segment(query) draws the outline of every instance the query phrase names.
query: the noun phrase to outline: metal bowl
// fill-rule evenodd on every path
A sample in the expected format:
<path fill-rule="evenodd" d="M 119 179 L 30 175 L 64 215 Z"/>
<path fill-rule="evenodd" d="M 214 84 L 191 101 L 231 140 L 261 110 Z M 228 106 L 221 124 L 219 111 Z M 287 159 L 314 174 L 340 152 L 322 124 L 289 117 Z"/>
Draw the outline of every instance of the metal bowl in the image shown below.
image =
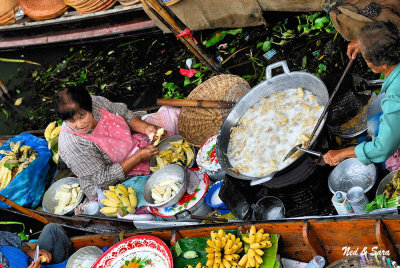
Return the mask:
<path fill-rule="evenodd" d="M 392 179 L 394 175 L 398 170 L 394 170 L 383 178 L 380 182 L 376 191 L 376 196 L 383 194 L 384 191 L 386 186 Z"/>
<path fill-rule="evenodd" d="M 159 151 L 165 150 L 167 150 L 172 147 L 171 146 L 169 143 L 170 142 L 174 142 L 182 139 L 184 138 L 180 135 L 173 135 L 175 136 L 170 136 L 164 139 L 158 144 Z M 191 162 L 187 167 L 187 168 L 191 168 L 194 164 L 196 156 L 196 152 L 195 147 L 191 146 L 191 148 L 194 154 L 194 156 Z M 157 156 L 153 156 L 150 161 L 150 167 L 155 167 L 157 166 L 156 157 Z"/>
<path fill-rule="evenodd" d="M 285 212 L 285 208 L 283 203 L 279 198 L 272 196 L 267 196 L 257 201 L 257 203 L 251 206 L 253 210 L 252 216 L 252 220 L 275 220 L 284 218 Z"/>
<path fill-rule="evenodd" d="M 337 191 L 347 192 L 351 188 L 355 186 L 359 186 L 363 188 L 365 193 L 371 189 L 375 183 L 377 178 L 377 172 L 376 168 L 374 164 L 365 165 L 356 158 L 351 158 L 343 161 L 337 166 L 334 169 L 330 174 L 328 180 L 328 185 L 331 192 L 334 193 Z"/>
<path fill-rule="evenodd" d="M 42 202 L 42 206 L 44 210 L 45 211 L 54 214 L 55 210 L 55 208 L 58 204 L 59 201 L 54 198 L 55 195 L 59 189 L 60 188 L 65 184 L 71 185 L 75 183 L 79 183 L 77 178 L 75 177 L 67 177 L 59 180 L 52 184 L 49 188 L 44 195 Z M 82 194 L 76 205 L 70 210 L 56 215 L 65 215 L 73 211 L 82 201 L 84 197 L 84 196 L 83 192 Z"/>
<path fill-rule="evenodd" d="M 104 252 L 99 248 L 95 246 L 87 246 L 82 248 L 81 248 L 72 255 L 70 256 L 66 265 L 66 268 L 76 268 L 80 266 L 82 268 L 91 268 L 93 265 L 97 260 Z"/>
<path fill-rule="evenodd" d="M 173 205 L 177 203 L 182 197 L 186 193 L 187 185 L 187 177 L 185 169 L 179 165 L 175 164 L 170 164 L 160 169 L 153 174 L 148 180 L 145 185 L 143 193 L 143 197 L 145 202 L 148 206 L 157 207 L 164 207 Z M 180 183 L 181 185 L 179 189 L 176 194 L 167 200 L 161 203 L 157 204 L 154 203 L 154 200 L 151 195 L 151 189 L 157 185 L 161 179 L 165 179 L 165 178 L 169 177 Z"/>

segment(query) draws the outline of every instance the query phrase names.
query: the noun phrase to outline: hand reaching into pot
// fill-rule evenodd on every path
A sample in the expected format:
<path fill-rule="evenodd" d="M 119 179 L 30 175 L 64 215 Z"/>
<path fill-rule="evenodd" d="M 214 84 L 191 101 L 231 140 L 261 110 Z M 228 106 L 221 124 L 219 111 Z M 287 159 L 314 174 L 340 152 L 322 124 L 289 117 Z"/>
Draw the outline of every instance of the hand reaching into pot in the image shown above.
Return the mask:
<path fill-rule="evenodd" d="M 338 150 L 329 150 L 323 157 L 324 162 L 329 165 L 331 166 L 335 166 L 337 165 L 344 160 L 348 158 L 355 158 L 356 156 L 354 148 L 356 148 L 353 146 L 351 147 L 350 147 Z"/>

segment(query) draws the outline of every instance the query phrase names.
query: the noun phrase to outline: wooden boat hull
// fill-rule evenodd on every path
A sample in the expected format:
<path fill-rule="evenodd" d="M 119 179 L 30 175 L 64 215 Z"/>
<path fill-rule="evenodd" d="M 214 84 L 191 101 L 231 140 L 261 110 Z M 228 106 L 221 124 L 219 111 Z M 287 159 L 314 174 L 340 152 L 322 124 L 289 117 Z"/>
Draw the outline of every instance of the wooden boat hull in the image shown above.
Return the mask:
<path fill-rule="evenodd" d="M 54 214 L 43 212 L 41 211 L 31 210 L 35 213 L 47 219 L 52 222 L 57 223 L 65 227 L 85 232 L 96 233 L 105 233 L 127 231 L 131 231 L 136 229 L 132 221 L 114 218 L 95 217 L 87 215 L 81 216 L 62 216 Z M 10 216 L 14 218 L 18 216 L 17 220 L 28 223 L 30 219 L 27 215 L 12 209 L 6 209 L 0 208 L 0 215 L 5 219 Z"/>
<path fill-rule="evenodd" d="M 285 220 L 270 222 L 254 223 L 257 229 L 262 227 L 266 232 L 280 234 L 278 253 L 283 257 L 300 260 L 306 262 L 316 255 L 324 256 L 329 263 L 339 260 L 347 256 L 360 254 L 363 250 L 369 253 L 379 252 L 397 260 L 398 256 L 400 240 L 400 217 L 397 215 L 379 217 L 348 217 L 304 220 L 300 219 L 292 220 Z M 222 228 L 226 230 L 233 229 L 241 229 L 243 233 L 250 229 L 251 223 L 232 223 L 228 224 L 208 225 L 203 226 L 174 228 L 166 230 L 140 231 L 138 230 L 120 235 L 121 234 L 106 234 L 90 235 L 71 238 L 74 248 L 78 249 L 85 246 L 92 245 L 100 247 L 110 246 L 121 239 L 140 234 L 148 234 L 158 237 L 173 246 L 180 238 L 201 237 L 209 237 L 211 231 Z"/>

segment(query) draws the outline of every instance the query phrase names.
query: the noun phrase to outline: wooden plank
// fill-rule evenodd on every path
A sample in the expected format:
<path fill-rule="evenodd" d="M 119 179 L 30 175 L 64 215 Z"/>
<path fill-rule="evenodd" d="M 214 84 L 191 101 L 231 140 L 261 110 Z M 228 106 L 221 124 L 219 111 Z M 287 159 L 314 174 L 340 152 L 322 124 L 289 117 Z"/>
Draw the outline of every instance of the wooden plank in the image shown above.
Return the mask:
<path fill-rule="evenodd" d="M 116 6 L 112 9 L 105 10 L 91 13 L 87 14 L 80 14 L 75 11 L 70 11 L 66 13 L 62 16 L 57 18 L 47 20 L 39 21 L 30 20 L 30 18 L 26 17 L 20 21 L 17 21 L 15 24 L 9 25 L 0 26 L 0 32 L 13 31 L 17 30 L 44 27 L 51 27 L 55 25 L 71 23 L 77 22 L 81 22 L 87 20 L 91 20 L 100 18 L 104 18 L 116 15 L 120 16 L 127 13 L 135 13 L 144 12 L 141 4 L 137 5 L 127 6 Z"/>
<path fill-rule="evenodd" d="M 0 40 L 0 49 L 4 50 L 9 49 L 13 49 L 23 47 L 56 43 L 77 41 L 85 39 L 104 37 L 120 35 L 137 30 L 142 30 L 156 27 L 155 26 L 154 22 L 147 18 L 136 18 L 131 21 L 123 23 L 111 25 L 100 25 L 93 27 L 81 29 L 68 30 L 57 32 L 48 32 L 40 35 L 32 36 L 28 38 L 24 37 L 4 38 Z"/>
<path fill-rule="evenodd" d="M 383 254 L 389 253 L 393 260 L 398 260 L 398 252 L 393 242 L 392 238 L 387 229 L 385 225 L 381 219 L 377 219 L 376 222 L 375 228 L 375 232 L 376 238 L 381 249 Z"/>
<path fill-rule="evenodd" d="M 303 225 L 303 237 L 305 244 L 309 249 L 313 256 L 318 256 L 316 255 L 325 256 L 325 250 L 323 246 L 314 229 L 310 223 L 306 221 Z"/>

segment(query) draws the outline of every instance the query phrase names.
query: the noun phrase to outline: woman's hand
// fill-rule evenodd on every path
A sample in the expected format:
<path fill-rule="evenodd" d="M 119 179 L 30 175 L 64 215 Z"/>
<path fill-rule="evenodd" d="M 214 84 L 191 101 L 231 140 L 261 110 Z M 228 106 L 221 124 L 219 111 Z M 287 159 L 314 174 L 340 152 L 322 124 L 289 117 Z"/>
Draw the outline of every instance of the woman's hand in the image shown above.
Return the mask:
<path fill-rule="evenodd" d="M 339 164 L 340 162 L 344 160 L 344 159 L 341 153 L 340 154 L 340 150 L 329 150 L 323 157 L 324 162 L 329 165 L 331 166 L 335 166 Z"/>
<path fill-rule="evenodd" d="M 141 161 L 149 160 L 155 155 L 159 153 L 158 148 L 152 145 L 148 145 L 150 146 L 147 146 L 138 150 L 138 151 L 135 153 L 140 155 Z"/>
<path fill-rule="evenodd" d="M 354 147 L 350 147 L 338 150 L 329 150 L 323 157 L 324 162 L 329 165 L 331 166 L 335 166 L 337 165 L 344 160 L 348 158 L 356 157 L 356 155 L 354 149 L 356 147 L 352 146 Z"/>
<path fill-rule="evenodd" d="M 347 56 L 351 59 L 356 57 L 361 51 L 360 52 L 360 47 L 359 43 L 357 39 L 353 40 L 348 44 L 347 52 Z"/>
<path fill-rule="evenodd" d="M 52 259 L 52 254 L 43 249 L 40 249 L 39 252 L 39 260 L 41 260 L 41 256 L 44 256 L 46 259 L 46 261 L 44 262 L 49 263 L 50 263 Z"/>
<path fill-rule="evenodd" d="M 33 263 L 29 264 L 28 268 L 40 268 L 40 261 L 38 260 L 35 262 L 31 262 Z"/>
<path fill-rule="evenodd" d="M 156 125 L 148 124 L 147 122 L 147 125 L 144 130 L 144 134 L 148 136 L 152 133 L 154 133 L 155 136 L 157 131 L 160 127 L 154 126 Z"/>

